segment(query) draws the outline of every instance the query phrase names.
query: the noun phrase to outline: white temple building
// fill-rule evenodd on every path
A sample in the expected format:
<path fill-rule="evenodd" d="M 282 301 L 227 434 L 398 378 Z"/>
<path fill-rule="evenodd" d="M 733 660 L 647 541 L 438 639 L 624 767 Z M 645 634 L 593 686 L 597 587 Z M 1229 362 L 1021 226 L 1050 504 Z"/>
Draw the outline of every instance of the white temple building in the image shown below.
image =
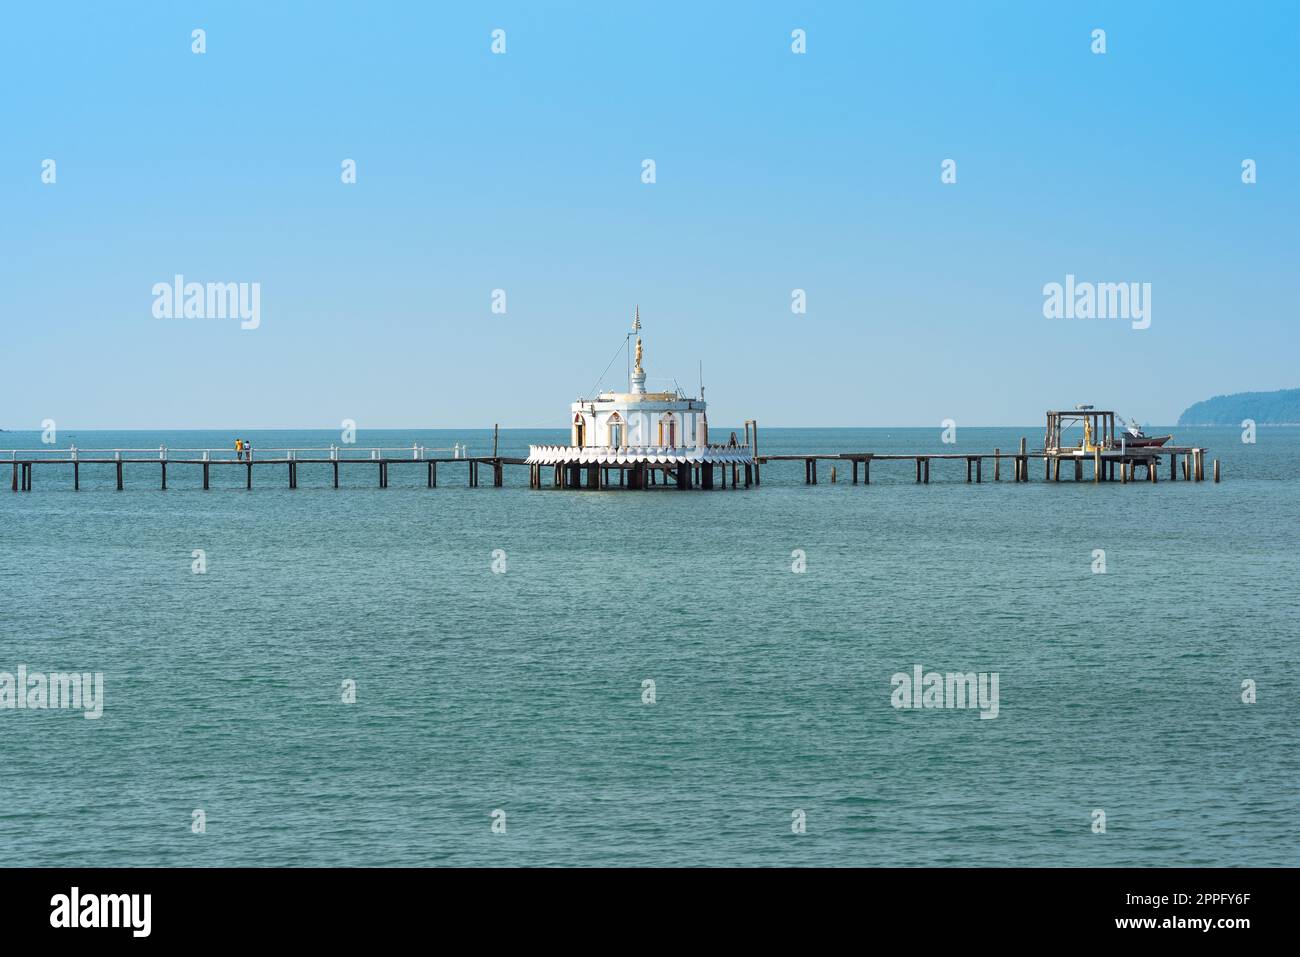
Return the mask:
<path fill-rule="evenodd" d="M 543 468 L 552 466 L 554 487 L 607 488 L 615 485 L 643 489 L 661 483 L 679 488 L 715 488 L 716 469 L 722 469 L 721 484 L 726 487 L 729 468 L 733 487 L 738 484 L 743 467 L 745 487 L 751 483 L 753 462 L 752 448 L 737 443 L 733 432 L 729 444 L 710 444 L 706 404 L 703 397 L 688 397 L 680 392 L 646 392 L 639 306 L 634 315 L 635 363 L 626 392 L 599 392 L 593 399 L 580 398 L 570 406 L 570 443 L 566 446 L 531 446 L 527 462 L 532 468 L 532 487 L 543 487 Z"/>

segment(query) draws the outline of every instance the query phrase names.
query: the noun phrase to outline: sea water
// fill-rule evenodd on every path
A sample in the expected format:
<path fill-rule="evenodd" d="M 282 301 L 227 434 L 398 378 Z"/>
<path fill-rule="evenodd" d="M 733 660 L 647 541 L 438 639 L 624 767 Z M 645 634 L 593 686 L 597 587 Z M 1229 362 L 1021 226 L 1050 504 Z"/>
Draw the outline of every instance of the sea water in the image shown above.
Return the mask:
<path fill-rule="evenodd" d="M 916 485 L 912 461 L 874 463 L 870 486 L 852 485 L 849 464 L 820 463 L 818 486 L 804 485 L 802 462 L 768 464 L 758 488 L 705 492 L 528 490 L 526 468 L 506 467 L 506 488 L 468 488 L 465 466 L 443 464 L 431 491 L 420 463 L 391 465 L 389 489 L 378 489 L 377 466 L 345 465 L 336 491 L 328 466 L 301 465 L 295 492 L 283 466 L 260 466 L 248 493 L 242 468 L 215 467 L 206 493 L 197 467 L 172 464 L 162 493 L 157 465 L 126 465 L 126 492 L 115 492 L 112 465 L 84 465 L 77 493 L 68 467 L 36 466 L 33 492 L 14 495 L 0 454 L 0 671 L 103 673 L 101 718 L 67 709 L 0 709 L 0 842 L 9 865 L 1300 865 L 1297 638 L 1300 429 L 1262 428 L 1251 445 L 1234 429 L 1176 429 L 1178 445 L 1205 445 L 1223 464 L 1223 482 L 1106 484 L 1043 481 L 1041 461 L 1030 463 L 1030 484 L 991 481 L 966 485 L 964 461 L 932 461 L 930 485 Z M 1041 427 L 960 430 L 950 446 L 936 429 L 762 430 L 760 452 L 983 452 L 1041 445 Z M 231 448 L 237 433 L 263 449 L 338 445 L 338 432 L 85 432 L 57 437 L 83 448 Z M 973 708 L 896 708 L 894 676 L 921 672 L 997 674 L 997 717 Z M 490 431 L 362 431 L 358 447 L 467 444 L 471 455 L 491 452 Z M 563 431 L 503 431 L 500 453 L 521 456 L 530 442 L 565 443 Z M 39 433 L 4 433 L 0 447 L 40 447 Z"/>

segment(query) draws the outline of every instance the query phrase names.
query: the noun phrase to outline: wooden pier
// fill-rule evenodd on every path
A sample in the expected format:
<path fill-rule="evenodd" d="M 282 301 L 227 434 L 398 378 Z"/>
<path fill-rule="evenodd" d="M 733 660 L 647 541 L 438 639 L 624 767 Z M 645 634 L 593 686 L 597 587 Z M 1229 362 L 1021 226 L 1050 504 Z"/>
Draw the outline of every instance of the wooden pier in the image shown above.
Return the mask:
<path fill-rule="evenodd" d="M 529 487 L 591 490 L 671 488 L 681 489 L 748 488 L 761 483 L 761 467 L 776 462 L 803 462 L 805 484 L 819 484 L 819 463 L 830 463 L 833 475 L 842 468 L 853 484 L 871 485 L 873 463 L 911 463 L 915 483 L 930 484 L 932 463 L 963 463 L 965 483 L 1002 482 L 1029 482 L 1032 461 L 1043 461 L 1043 481 L 1060 482 L 1064 470 L 1066 480 L 1101 482 L 1157 482 L 1165 471 L 1168 481 L 1204 481 L 1207 476 L 1206 447 L 1179 447 L 1084 454 L 1066 454 L 1043 451 L 920 453 L 878 453 L 863 451 L 756 455 L 753 465 L 707 466 L 553 466 L 530 464 L 523 458 L 498 455 L 456 456 L 432 454 L 418 448 L 397 450 L 387 449 L 340 450 L 274 449 L 255 452 L 253 457 L 238 458 L 228 450 L 79 450 L 0 450 L 0 470 L 6 461 L 10 464 L 12 491 L 32 491 L 34 471 L 69 473 L 72 489 L 81 490 L 81 466 L 113 466 L 117 491 L 124 489 L 127 469 L 155 468 L 160 490 L 166 490 L 178 481 L 210 490 L 213 469 L 237 470 L 247 490 L 264 483 L 253 476 L 273 475 L 289 489 L 299 489 L 298 465 L 328 465 L 332 488 L 340 488 L 340 470 L 371 469 L 376 488 L 388 488 L 390 469 L 423 468 L 426 488 L 438 488 L 439 466 L 465 469 L 461 478 L 471 489 L 490 479 L 491 487 L 503 487 L 506 466 L 528 467 Z M 1219 460 L 1214 459 L 1210 470 L 1214 483 L 1222 480 Z"/>
<path fill-rule="evenodd" d="M 832 462 L 832 477 L 846 464 L 851 468 L 851 484 L 870 484 L 872 462 L 913 462 L 916 484 L 930 484 L 931 462 L 964 461 L 966 483 L 984 483 L 986 462 L 991 464 L 991 481 L 1002 482 L 1003 460 L 1009 460 L 1008 481 L 1030 482 L 1030 460 L 1042 460 L 1044 467 L 1043 481 L 1060 482 L 1063 462 L 1072 481 L 1113 482 L 1158 481 L 1166 458 L 1169 481 L 1178 481 L 1180 462 L 1182 480 L 1199 482 L 1206 479 L 1206 447 L 1171 447 L 1104 451 L 1096 448 L 1092 453 L 1039 450 L 1027 451 L 1022 440 L 1020 451 L 929 453 L 883 453 L 861 452 L 779 454 L 755 457 L 756 467 L 773 462 L 800 461 L 804 462 L 805 484 L 819 484 L 818 462 Z M 1222 480 L 1219 459 L 1213 459 L 1213 482 Z"/>
<path fill-rule="evenodd" d="M 262 476 L 279 470 L 289 490 L 299 489 L 298 465 L 329 465 L 332 488 L 340 488 L 340 469 L 373 469 L 377 488 L 388 489 L 390 468 L 423 467 L 426 488 L 438 487 L 438 466 L 464 467 L 467 487 L 480 487 L 480 468 L 487 466 L 493 487 L 503 487 L 505 466 L 527 467 L 530 488 L 610 490 L 747 488 L 760 485 L 762 467 L 771 463 L 803 461 L 805 484 L 819 484 L 818 463 L 831 462 L 830 482 L 838 481 L 838 470 L 847 466 L 853 484 L 871 485 L 872 463 L 912 462 L 916 484 L 930 484 L 932 463 L 963 462 L 965 483 L 1001 482 L 1005 460 L 1009 482 L 1030 482 L 1032 460 L 1042 460 L 1044 482 L 1061 482 L 1062 466 L 1074 482 L 1158 482 L 1166 460 L 1168 481 L 1182 480 L 1200 482 L 1206 479 L 1206 447 L 1107 447 L 1112 440 L 1101 417 L 1112 413 L 1086 411 L 1078 414 L 1096 418 L 1099 444 L 1084 443 L 1076 447 L 1060 445 L 1060 419 L 1076 413 L 1049 413 L 1049 429 L 1044 448 L 1030 451 L 1023 436 L 1017 450 L 984 452 L 876 452 L 866 451 L 759 454 L 757 422 L 746 420 L 743 443 L 732 433 L 731 445 L 718 448 L 746 450 L 745 462 L 652 464 L 644 461 L 615 464 L 539 464 L 524 458 L 499 455 L 495 428 L 492 455 L 471 456 L 456 449 L 433 449 L 418 445 L 396 448 L 275 448 L 238 453 L 228 448 L 218 449 L 25 449 L 0 451 L 0 469 L 7 460 L 12 466 L 11 490 L 32 491 L 34 468 L 71 470 L 71 488 L 80 490 L 82 465 L 113 465 L 117 490 L 123 491 L 126 467 L 157 467 L 159 488 L 165 491 L 176 478 L 176 466 L 184 467 L 186 481 L 210 490 L 212 468 L 241 470 L 245 489 L 253 490 L 255 469 Z M 1222 480 L 1219 459 L 1212 460 L 1213 482 Z"/>
<path fill-rule="evenodd" d="M 480 486 L 480 468 L 487 465 L 493 487 L 503 486 L 505 465 L 525 465 L 525 459 L 498 455 L 482 456 L 436 454 L 453 450 L 421 447 L 356 449 L 350 446 L 319 449 L 269 449 L 240 454 L 228 449 L 120 449 L 6 450 L 0 453 L 0 469 L 7 459 L 12 469 L 11 487 L 14 492 L 32 490 L 34 469 L 39 465 L 43 471 L 57 465 L 71 471 L 72 489 L 80 490 L 83 465 L 113 465 L 117 490 L 124 490 L 126 467 L 156 466 L 161 491 L 169 489 L 169 466 L 171 481 L 176 481 L 176 466 L 187 467 L 186 476 L 193 475 L 203 490 L 210 490 L 212 469 L 234 469 L 243 473 L 244 487 L 254 489 L 254 471 L 263 476 L 280 468 L 288 489 L 298 489 L 298 465 L 329 465 L 333 488 L 340 488 L 340 468 L 373 468 L 377 488 L 389 488 L 389 471 L 393 466 L 424 467 L 427 488 L 437 488 L 439 464 L 464 466 L 468 487 Z"/>

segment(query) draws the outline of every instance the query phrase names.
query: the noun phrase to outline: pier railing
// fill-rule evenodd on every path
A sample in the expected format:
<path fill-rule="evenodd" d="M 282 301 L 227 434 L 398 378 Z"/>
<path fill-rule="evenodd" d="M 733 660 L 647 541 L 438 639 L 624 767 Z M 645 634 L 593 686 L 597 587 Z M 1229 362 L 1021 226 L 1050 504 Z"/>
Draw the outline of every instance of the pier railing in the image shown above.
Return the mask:
<path fill-rule="evenodd" d="M 143 460 L 200 462 L 209 461 L 337 461 L 372 460 L 406 458 L 421 460 L 440 453 L 449 453 L 452 459 L 470 458 L 468 446 L 457 443 L 449 447 L 432 447 L 418 444 L 390 447 L 359 447 L 351 445 L 331 445 L 327 447 L 308 447 L 258 446 L 239 451 L 231 447 L 209 448 L 175 448 L 164 445 L 145 448 L 82 448 L 75 445 L 59 449 L 44 447 L 0 450 L 0 461 L 36 460 L 50 462 Z"/>

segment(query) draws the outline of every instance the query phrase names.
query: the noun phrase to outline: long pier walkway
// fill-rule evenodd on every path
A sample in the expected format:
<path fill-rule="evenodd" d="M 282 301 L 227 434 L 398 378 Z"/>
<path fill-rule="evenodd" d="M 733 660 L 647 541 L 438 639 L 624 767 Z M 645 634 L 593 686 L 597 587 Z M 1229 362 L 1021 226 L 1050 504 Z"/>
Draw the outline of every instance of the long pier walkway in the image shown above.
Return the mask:
<path fill-rule="evenodd" d="M 555 483 L 542 481 L 543 466 L 531 465 L 526 458 L 497 455 L 461 455 L 459 449 L 434 449 L 416 445 L 406 448 L 357 448 L 353 446 L 257 449 L 242 455 L 228 448 L 216 449 L 0 449 L 0 470 L 6 461 L 10 462 L 12 491 L 32 491 L 34 468 L 71 470 L 72 489 L 80 490 L 82 465 L 113 465 L 117 490 L 123 490 L 126 467 L 155 467 L 160 490 L 169 488 L 169 470 L 179 466 L 200 470 L 203 490 L 211 489 L 211 469 L 242 469 L 245 489 L 253 490 L 255 469 L 260 476 L 279 468 L 289 489 L 298 489 L 298 466 L 303 464 L 331 466 L 333 488 L 339 488 L 341 468 L 372 468 L 378 488 L 389 487 L 389 470 L 394 466 L 424 468 L 427 488 L 438 487 L 438 466 L 464 466 L 468 487 L 480 486 L 480 467 L 487 466 L 493 487 L 503 487 L 505 466 L 527 466 L 530 487 L 583 488 L 654 487 L 653 474 L 644 485 L 612 481 L 609 473 L 587 483 L 564 481 L 557 467 Z M 1206 479 L 1206 447 L 1174 447 L 1115 450 L 1026 450 L 1023 438 L 1019 451 L 927 453 L 876 453 L 864 451 L 754 455 L 752 468 L 745 465 L 744 487 L 761 484 L 761 467 L 773 462 L 804 462 L 806 484 L 819 484 L 818 463 L 831 462 L 831 482 L 837 481 L 839 468 L 849 467 L 852 484 L 870 484 L 873 462 L 913 462 L 916 483 L 929 484 L 932 462 L 951 461 L 965 462 L 965 482 L 984 482 L 987 463 L 991 463 L 992 481 L 1001 481 L 1004 460 L 1008 463 L 1009 481 L 1030 482 L 1030 460 L 1042 459 L 1044 481 L 1060 482 L 1063 465 L 1074 481 L 1122 482 L 1144 481 L 1157 482 L 1166 460 L 1168 481 L 1182 480 L 1199 481 Z M 662 487 L 715 488 L 711 466 L 694 466 L 685 483 L 672 467 L 656 467 L 662 474 Z M 1221 481 L 1219 459 L 1212 460 L 1213 482 Z M 741 485 L 733 466 L 732 488 Z M 726 468 L 723 464 L 722 486 L 726 488 Z"/>
<path fill-rule="evenodd" d="M 992 481 L 1001 481 L 1002 463 L 1007 460 L 1010 466 L 1010 480 L 1017 482 L 1030 482 L 1030 459 L 1041 459 L 1044 465 L 1044 481 L 1060 482 L 1063 464 L 1068 474 L 1072 468 L 1074 481 L 1082 481 L 1089 471 L 1093 482 L 1131 482 L 1139 480 L 1158 482 L 1163 459 L 1167 459 L 1169 481 L 1178 480 L 1180 462 L 1183 480 L 1202 481 L 1206 476 L 1206 447 L 1156 447 L 1080 450 L 1027 450 L 1023 438 L 1019 451 L 928 453 L 874 453 L 870 452 L 804 453 L 755 456 L 757 465 L 783 461 L 804 461 L 806 484 L 818 484 L 818 462 L 832 462 L 832 482 L 836 481 L 838 468 L 850 464 L 852 484 L 870 484 L 872 462 L 914 462 L 916 483 L 929 484 L 931 461 L 965 461 L 965 482 L 983 483 L 985 461 L 992 461 Z M 1220 460 L 1214 459 L 1212 465 L 1213 482 L 1221 481 Z"/>
<path fill-rule="evenodd" d="M 357 448 L 353 446 L 332 446 L 328 448 L 283 448 L 255 449 L 245 454 L 228 449 L 77 449 L 28 449 L 0 451 L 0 469 L 8 459 L 12 469 L 12 491 L 31 491 L 34 467 L 71 467 L 73 489 L 79 490 L 82 465 L 115 465 L 116 488 L 123 491 L 125 468 L 129 466 L 157 466 L 161 490 L 168 489 L 168 467 L 189 466 L 201 468 L 202 489 L 210 489 L 212 468 L 243 470 L 246 489 L 253 489 L 255 467 L 264 476 L 268 468 L 283 467 L 289 489 L 298 489 L 298 465 L 307 464 L 332 466 L 333 488 L 338 488 L 341 467 L 373 467 L 379 489 L 388 487 L 391 466 L 425 466 L 427 487 L 437 487 L 439 464 L 465 465 L 469 487 L 478 487 L 480 466 L 489 466 L 493 486 L 503 486 L 503 468 L 507 465 L 524 465 L 526 459 L 495 455 L 487 456 L 460 455 L 458 449 L 432 449 L 416 445 L 408 448 Z"/>

